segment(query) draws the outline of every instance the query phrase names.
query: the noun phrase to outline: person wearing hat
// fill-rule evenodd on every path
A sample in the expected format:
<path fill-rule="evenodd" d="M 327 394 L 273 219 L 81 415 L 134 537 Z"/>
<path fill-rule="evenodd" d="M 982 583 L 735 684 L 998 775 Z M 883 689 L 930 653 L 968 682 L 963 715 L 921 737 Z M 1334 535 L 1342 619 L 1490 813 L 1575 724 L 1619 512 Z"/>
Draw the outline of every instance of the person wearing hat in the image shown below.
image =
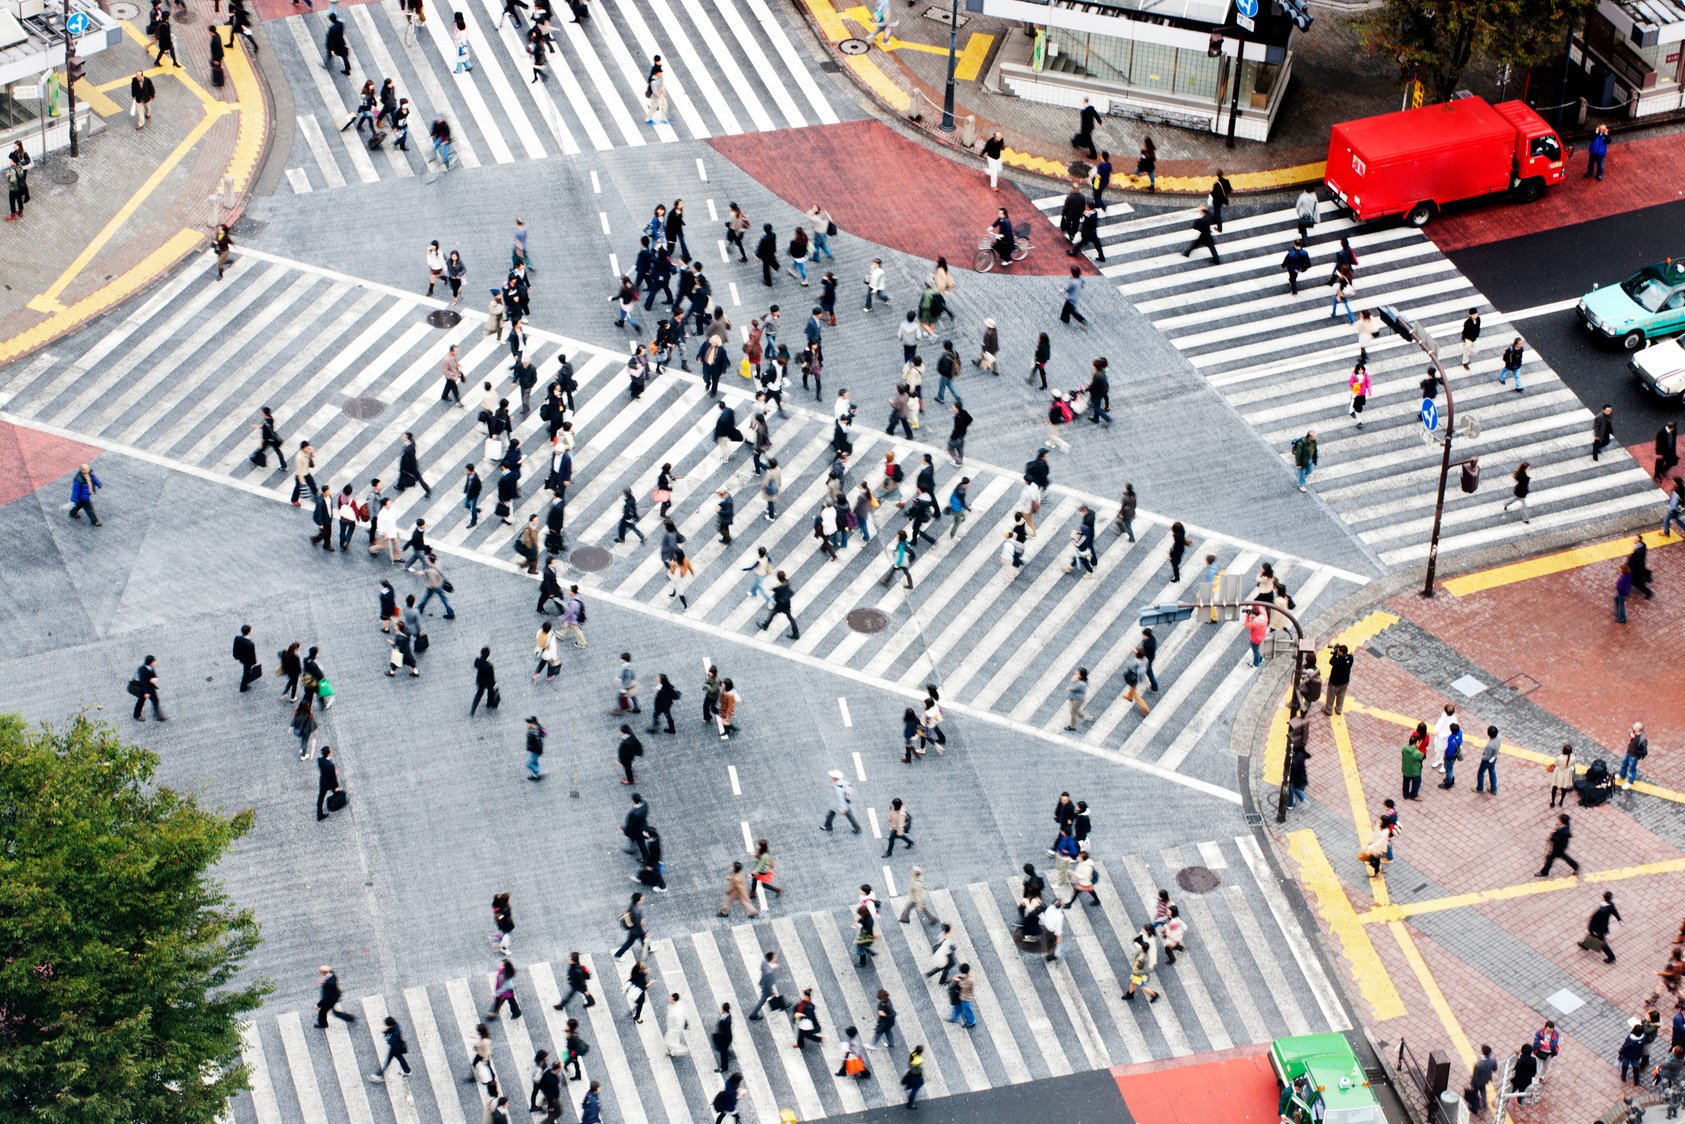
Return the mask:
<path fill-rule="evenodd" d="M 854 794 L 852 787 L 846 780 L 841 770 L 831 769 L 828 775 L 832 785 L 832 805 L 822 825 L 822 831 L 831 832 L 835 818 L 839 814 L 845 817 L 851 826 L 854 834 L 861 834 L 861 828 L 852 810 Z"/>

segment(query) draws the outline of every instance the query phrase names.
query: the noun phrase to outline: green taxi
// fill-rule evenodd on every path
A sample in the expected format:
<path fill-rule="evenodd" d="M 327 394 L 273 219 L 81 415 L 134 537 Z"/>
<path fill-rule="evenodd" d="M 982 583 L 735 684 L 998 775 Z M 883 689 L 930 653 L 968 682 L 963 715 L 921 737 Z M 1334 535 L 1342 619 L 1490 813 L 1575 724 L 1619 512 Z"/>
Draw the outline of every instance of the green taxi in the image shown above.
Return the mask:
<path fill-rule="evenodd" d="M 1685 331 L 1685 261 L 1668 260 L 1647 266 L 1617 285 L 1599 286 L 1581 298 L 1576 309 L 1585 328 L 1609 340 L 1619 340 L 1627 351 L 1638 350 L 1648 340 Z"/>
<path fill-rule="evenodd" d="M 1270 1062 L 1283 1092 L 1280 1109 L 1282 1118 L 1295 1124 L 1385 1124 L 1385 1118 L 1377 1098 L 1345 1036 L 1336 1033 L 1277 1038 L 1271 1043 Z M 1304 1086 L 1295 1087 L 1296 1079 L 1305 1078 Z"/>

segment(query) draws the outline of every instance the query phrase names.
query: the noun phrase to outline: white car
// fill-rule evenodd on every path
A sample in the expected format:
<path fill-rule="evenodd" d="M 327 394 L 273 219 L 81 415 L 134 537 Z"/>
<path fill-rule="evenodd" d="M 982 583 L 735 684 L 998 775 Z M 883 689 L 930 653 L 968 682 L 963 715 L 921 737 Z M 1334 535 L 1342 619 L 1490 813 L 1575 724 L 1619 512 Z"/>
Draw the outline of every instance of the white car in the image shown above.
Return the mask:
<path fill-rule="evenodd" d="M 1685 346 L 1676 338 L 1656 342 L 1636 352 L 1630 360 L 1630 367 L 1646 389 L 1661 397 L 1679 399 L 1685 394 Z"/>

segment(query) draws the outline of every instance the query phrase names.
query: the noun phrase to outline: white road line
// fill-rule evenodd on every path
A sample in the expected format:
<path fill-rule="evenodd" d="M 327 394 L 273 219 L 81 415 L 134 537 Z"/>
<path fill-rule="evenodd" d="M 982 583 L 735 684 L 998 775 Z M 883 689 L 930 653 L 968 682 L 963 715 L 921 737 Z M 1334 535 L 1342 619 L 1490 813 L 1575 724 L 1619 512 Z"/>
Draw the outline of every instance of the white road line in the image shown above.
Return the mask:
<path fill-rule="evenodd" d="M 1280 971 L 1280 963 L 1274 960 L 1274 952 L 1242 890 L 1237 885 L 1227 884 L 1221 888 L 1230 915 L 1240 930 L 1242 947 L 1250 951 L 1252 960 L 1258 965 L 1254 979 L 1267 980 Z M 1285 987 L 1266 987 L 1266 992 L 1281 1012 L 1291 1035 L 1302 1035 L 1312 1033 L 1313 1029 L 1296 999 L 1297 987 Z M 1268 958 L 1272 963 L 1266 972 L 1263 963 Z"/>
<path fill-rule="evenodd" d="M 839 119 L 809 72 L 808 61 L 792 42 L 781 25 L 773 15 L 764 0 L 748 0 L 749 6 L 761 27 L 772 53 L 783 63 L 813 108 L 820 124 L 836 124 Z M 774 78 L 769 70 L 764 72 L 768 86 L 782 81 Z"/>
<path fill-rule="evenodd" d="M 385 1075 L 385 1087 L 394 1117 L 401 1124 L 417 1124 L 418 1119 L 416 1106 L 410 1088 L 411 1077 L 405 1074 L 394 1058 L 394 1064 L 388 1066 Z M 387 1015 L 387 1010 L 383 997 L 376 995 L 363 998 L 362 1003 L 366 1025 L 371 1037 L 377 1063 L 386 1060 L 386 1045 L 384 1039 L 384 1020 Z"/>
<path fill-rule="evenodd" d="M 709 69 L 719 69 L 736 93 L 739 104 L 752 117 L 756 131 L 770 131 L 778 127 L 767 113 L 739 65 L 736 56 L 717 31 L 715 18 L 703 10 L 699 0 L 678 0 L 713 55 L 714 63 Z M 688 72 L 692 74 L 700 73 L 700 67 L 692 65 Z M 728 133 L 741 130 L 728 129 Z"/>
<path fill-rule="evenodd" d="M 850 728 L 853 726 L 850 713 L 846 697 L 839 696 L 837 701 L 839 706 L 842 721 L 844 728 Z"/>
<path fill-rule="evenodd" d="M 951 935 L 955 942 L 958 963 L 969 963 L 973 966 L 974 998 L 973 1004 L 978 1023 L 993 1043 L 1006 1077 L 1011 1084 L 1024 1083 L 1031 1080 L 1031 1074 L 1024 1060 L 1024 1052 L 1014 1039 L 1011 1027 L 986 975 L 975 944 L 964 929 L 959 911 L 949 891 L 944 889 L 930 893 L 930 902 L 940 916 L 953 926 Z"/>
<path fill-rule="evenodd" d="M 1577 308 L 1580 298 L 1574 297 L 1531 307 L 1518 311 L 1500 313 L 1511 323 L 1518 321 L 1561 312 Z"/>
<path fill-rule="evenodd" d="M 1214 841 L 1208 841 L 1197 844 L 1197 849 L 1201 859 L 1201 863 L 1213 871 L 1223 870 L 1228 868 L 1227 860 L 1220 845 Z"/>
<path fill-rule="evenodd" d="M 886 864 L 882 869 L 887 899 L 894 899 L 898 894 L 898 892 L 892 869 Z"/>
<path fill-rule="evenodd" d="M 735 765 L 728 765 L 727 768 L 731 789 L 734 796 L 741 796 L 742 794 L 739 778 Z"/>
<path fill-rule="evenodd" d="M 525 116 L 514 90 L 501 71 L 501 63 L 508 60 L 519 82 L 523 67 L 519 60 L 527 58 L 523 38 L 512 29 L 499 27 L 498 20 L 503 13 L 495 0 L 483 0 L 482 10 L 488 22 L 487 40 L 501 44 L 502 51 L 485 50 L 477 52 L 478 65 L 484 67 L 510 118 L 518 124 Z M 546 72 L 559 81 L 596 147 L 600 149 L 609 146 L 569 67 L 552 65 Z M 529 89 L 533 103 L 565 155 L 577 155 L 580 147 L 561 117 L 557 104 L 546 86 L 546 90 Z M 602 136 L 603 144 L 595 143 L 598 136 Z M 530 88 L 535 83 L 523 82 Z"/>
<path fill-rule="evenodd" d="M 861 754 L 857 750 L 852 753 L 857 780 L 861 782 L 866 782 L 867 778 Z"/>
<path fill-rule="evenodd" d="M 1046 974 L 1082 1048 L 1089 1069 L 1107 1068 L 1113 1063 L 1100 1031 L 1086 1005 L 1074 988 L 1068 964 L 1062 959 L 1050 963 L 1044 960 Z M 1006 881 L 1009 894 L 1018 892 L 1014 880 L 1009 877 Z M 1020 953 L 1017 962 L 1023 968 L 1023 959 Z"/>
<path fill-rule="evenodd" d="M 466 978 L 460 977 L 446 982 L 446 991 L 463 1051 L 462 1058 L 474 1058 L 475 1035 L 474 1028 L 481 1019 Z M 476 1082 L 475 1088 L 482 1107 L 488 1099 L 483 1086 Z M 548 1005 L 542 1005 L 544 1010 L 549 1010 Z"/>
<path fill-rule="evenodd" d="M 867 814 L 873 839 L 877 840 L 881 840 L 883 836 L 876 813 L 875 807 L 868 806 L 867 810 Z"/>
<path fill-rule="evenodd" d="M 307 176 L 302 168 L 290 168 L 285 171 L 288 182 L 295 194 L 308 193 L 312 190 Z"/>
<path fill-rule="evenodd" d="M 1104 882 L 1111 884 L 1112 892 L 1100 894 L 1103 915 L 1112 929 L 1117 942 L 1128 955 L 1134 935 L 1140 930 L 1129 919 L 1122 900 L 1123 886 L 1104 864 L 1098 864 L 1104 876 Z M 1167 1001 L 1148 1004 L 1148 1010 L 1157 1024 L 1172 1057 L 1186 1056 L 1194 1051 L 1171 1004 Z M 1142 903 L 1153 899 L 1142 897 Z"/>
<path fill-rule="evenodd" d="M 797 987 L 811 987 L 819 1025 L 834 1034 L 847 1025 L 850 1014 L 829 1010 L 793 919 L 781 917 L 771 922 L 781 961 Z M 833 1086 L 846 1114 L 864 1111 L 865 1103 L 857 1081 L 841 1081 Z"/>
<path fill-rule="evenodd" d="M 310 76 L 310 82 L 326 111 L 331 127 L 339 128 L 334 122 L 343 122 L 352 116 L 351 110 L 341 96 L 333 80 L 324 69 L 314 65 L 317 50 L 303 19 L 295 19 L 286 24 L 303 62 L 303 68 Z M 360 133 L 355 139 L 341 132 L 342 142 L 352 165 L 363 183 L 378 182 L 379 176 L 365 149 Z"/>
<path fill-rule="evenodd" d="M 791 98 L 777 69 L 761 50 L 760 39 L 750 32 L 735 4 L 729 0 L 713 0 L 737 48 L 741 51 L 748 66 L 761 77 L 767 90 L 779 107 L 791 127 L 805 127 L 808 123 L 795 101 Z M 715 35 L 713 26 L 703 28 L 704 37 Z M 753 115 L 758 107 L 758 103 L 750 108 Z M 736 67 L 736 59 L 732 58 L 732 66 Z M 792 65 L 791 70 L 799 69 Z"/>
<path fill-rule="evenodd" d="M 529 964 L 526 968 L 526 975 L 550 1043 L 551 1058 L 562 1057 L 566 1035 L 567 1013 L 554 1011 L 554 1004 L 560 1001 L 561 995 L 553 970 L 548 962 L 540 961 Z M 499 1088 L 504 1092 L 521 1089 L 521 1077 L 529 1072 L 534 1052 L 529 1041 L 525 1054 L 517 1052 L 515 1056 L 518 1071 L 516 1075 L 499 1075 Z M 563 1096 L 570 1104 L 573 1118 L 577 1119 L 582 1115 L 570 1096 Z M 580 1069 L 582 1074 L 588 1074 L 582 1061 Z M 518 1092 L 510 1098 L 514 1104 Z M 563 1079 L 569 1076 L 564 1068 Z"/>
<path fill-rule="evenodd" d="M 1249 835 L 1234 837 L 1237 847 L 1264 899 L 1288 948 L 1294 957 L 1321 1010 L 1327 1029 L 1339 1032 L 1349 1030 L 1351 1026 L 1337 995 L 1319 961 L 1309 950 L 1306 936 L 1292 912 L 1256 840 Z"/>
<path fill-rule="evenodd" d="M 639 1090 L 641 1074 L 634 1075 L 619 1036 L 622 1004 L 618 998 L 612 963 L 607 973 L 599 975 L 591 956 L 581 956 L 581 962 L 600 983 L 602 994 L 597 1004 L 585 1011 L 585 1018 L 590 1024 L 596 1053 L 601 1059 L 601 1069 L 608 1079 L 606 1092 L 610 1093 L 622 1119 L 632 1121 L 646 1118 Z"/>
<path fill-rule="evenodd" d="M 667 1055 L 662 1024 L 668 1008 L 667 996 L 671 992 L 652 979 L 642 1021 L 635 1024 L 649 1068 L 669 1120 L 688 1121 L 691 1117 L 673 1060 Z M 646 954 L 645 961 L 647 968 L 652 957 Z"/>
<path fill-rule="evenodd" d="M 353 22 L 357 24 L 363 40 L 358 46 L 368 51 L 376 73 L 396 77 L 398 72 L 390 56 L 385 50 L 381 32 L 376 26 L 368 6 L 362 5 L 352 5 L 347 8 Z M 414 173 L 405 154 L 397 150 L 395 146 L 387 146 L 382 149 L 388 165 L 396 176 L 403 177 L 412 177 Z M 430 76 L 430 71 L 422 67 L 419 72 Z"/>
<path fill-rule="evenodd" d="M 1024 966 L 1023 959 L 1000 915 L 1000 907 L 985 883 L 973 883 L 968 888 L 973 903 L 982 919 L 983 925 L 1013 993 L 1017 999 L 1030 1035 L 1038 1045 L 1052 1075 L 1056 1077 L 1071 1074 L 1073 1069 Z"/>
<path fill-rule="evenodd" d="M 664 71 L 670 106 L 684 122 L 693 139 L 706 139 L 711 135 L 696 108 L 687 86 L 676 72 L 677 68 L 668 67 Z M 670 61 L 650 29 L 637 5 L 628 4 L 617 7 L 617 11 L 624 17 L 643 54 L 653 60 L 653 56 L 661 54 L 665 63 Z M 664 139 L 674 139 L 669 126 L 663 135 Z"/>
<path fill-rule="evenodd" d="M 328 188 L 345 187 L 346 181 L 333 158 L 326 139 L 316 118 L 309 114 L 299 114 L 296 118 L 298 129 L 313 157 Z M 293 178 L 291 169 L 287 175 L 294 184 L 295 191 L 308 192 L 310 187 L 302 169 L 295 169 L 299 173 L 297 181 Z M 304 187 L 299 187 L 301 181 Z"/>
<path fill-rule="evenodd" d="M 241 1025 L 242 1059 L 250 1074 L 252 1108 L 259 1124 L 282 1124 L 282 1118 L 269 1074 L 260 1037 L 254 1023 L 246 1022 Z"/>
<path fill-rule="evenodd" d="M 591 53 L 593 58 L 606 52 L 618 75 L 618 82 L 604 73 L 608 85 L 600 88 L 605 100 L 612 96 L 615 109 L 624 115 L 623 95 L 632 102 L 633 110 L 627 121 L 633 131 L 628 144 L 643 145 L 646 141 L 636 123 L 642 121 L 648 124 L 647 104 L 641 93 L 648 83 L 644 71 L 633 60 L 613 20 L 600 20 L 593 24 L 603 46 Z M 672 142 L 679 138 L 670 124 L 651 123 L 659 141 Z M 669 89 L 670 109 L 675 99 L 688 108 L 688 99 L 679 99 L 675 90 Z M 633 4 L 620 7 L 621 13 L 636 12 Z M 577 30 L 583 40 L 583 27 L 576 28 L 570 24 L 567 29 L 571 32 Z"/>
<path fill-rule="evenodd" d="M 1150 1060 L 1153 1054 L 1125 1002 L 1121 999 L 1122 987 L 1114 974 L 1106 952 L 1088 918 L 1086 910 L 1092 908 L 1090 899 L 1083 897 L 1067 908 L 1067 940 L 1074 940 L 1083 951 L 1083 960 L 1093 976 L 1102 1000 L 1125 1046 L 1132 1064 Z"/>
<path fill-rule="evenodd" d="M 842 1028 L 848 1025 L 869 1026 L 874 1022 L 875 1005 L 861 983 L 861 971 L 853 954 L 852 937 L 845 938 L 839 927 L 839 921 L 828 912 L 816 911 L 809 915 L 843 994 L 846 1012 L 841 1023 L 834 1018 L 830 1026 L 840 1041 Z M 871 1064 L 872 1079 L 885 1099 L 892 1102 L 897 1098 L 899 1074 L 894 1072 L 892 1066 Z M 853 1082 L 854 1078 L 838 1078 L 842 1082 Z"/>
<path fill-rule="evenodd" d="M 672 45 L 671 50 L 665 54 L 665 61 L 672 63 L 675 55 L 682 60 L 685 74 L 693 79 L 725 134 L 735 134 L 743 132 L 728 98 L 721 91 L 712 76 L 714 64 L 697 50 L 667 0 L 650 0 L 650 7 L 653 15 Z"/>
<path fill-rule="evenodd" d="M 1221 1051 L 1229 1051 L 1233 1043 L 1222 1021 L 1220 1013 L 1206 988 L 1202 977 L 1197 971 L 1185 973 L 1178 971 L 1175 978 L 1181 983 L 1211 1049 Z M 1139 857 L 1134 855 L 1123 855 L 1119 861 L 1144 909 L 1156 899 L 1156 886 L 1152 875 Z M 1166 973 L 1161 953 L 1159 970 L 1161 977 Z"/>
<path fill-rule="evenodd" d="M 599 172 L 593 168 L 589 173 L 590 181 L 593 193 L 599 194 L 602 193 L 602 189 L 599 176 Z"/>
<path fill-rule="evenodd" d="M 708 1007 L 706 997 L 690 988 L 672 941 L 664 939 L 648 942 L 662 979 L 660 992 L 666 994 L 677 992 L 681 997 L 680 1004 L 687 1012 L 686 1040 L 690 1058 L 698 1083 L 705 1090 L 724 1083 L 712 1073 L 714 1055 L 709 1034 L 717 1007 Z M 663 1023 L 667 1018 L 666 1004 L 663 1004 Z"/>
<path fill-rule="evenodd" d="M 702 157 L 697 157 L 696 162 L 699 180 L 703 182 L 708 182 L 708 176 Z M 710 198 L 709 205 L 712 218 L 713 216 L 713 204 Z"/>
<path fill-rule="evenodd" d="M 1184 953 L 1166 974 L 1173 970 L 1178 979 L 1184 979 L 1184 973 L 1196 974 L 1195 964 L 1200 961 L 1208 962 L 1219 980 L 1228 982 L 1219 989 L 1226 1009 L 1238 1015 L 1246 1036 L 1242 1044 L 1266 1041 L 1271 1037 L 1271 1030 L 1254 1002 L 1238 963 L 1231 954 L 1218 926 L 1212 909 L 1201 895 L 1189 893 L 1181 897 L 1178 908 L 1188 916 L 1191 933 L 1197 944 L 1197 955 Z"/>
<path fill-rule="evenodd" d="M 624 146 L 641 147 L 647 143 L 636 121 L 627 110 L 622 89 L 611 80 L 600 58 L 609 38 L 618 38 L 611 21 L 601 20 L 593 23 L 595 32 L 603 38 L 605 46 L 600 48 L 585 36 L 583 26 L 572 21 L 563 21 L 558 28 L 573 46 L 576 65 L 583 69 L 595 88 L 611 120 L 620 133 Z M 611 143 L 602 147 L 622 147 Z"/>
<path fill-rule="evenodd" d="M 277 1026 L 286 1058 L 286 1065 L 298 1100 L 301 1117 L 305 1124 L 327 1124 L 328 1118 L 322 1097 L 318 1087 L 299 1015 L 291 1012 L 277 1016 Z"/>
<path fill-rule="evenodd" d="M 507 1045 L 515 1060 L 517 1073 L 512 1075 L 499 1074 L 499 1090 L 511 1088 L 520 1089 L 520 1078 L 531 1072 L 531 1064 L 536 1052 L 526 1027 L 525 1010 L 521 1019 L 512 1018 L 506 1006 L 495 1023 L 501 1024 Z M 516 976 L 517 998 L 522 990 L 532 997 L 531 981 Z M 495 974 L 488 971 L 484 976 L 489 991 L 494 986 Z M 585 1073 L 587 1083 L 590 1075 L 582 1063 L 580 1072 Z M 562 1038 L 556 1038 L 552 1044 L 559 1048 Z M 550 1009 L 548 1004 L 540 1004 L 547 1013 Z M 579 1115 L 576 1108 L 575 1117 Z M 558 1051 L 552 1050 L 553 1055 Z"/>
<path fill-rule="evenodd" d="M 608 237 L 611 234 L 609 217 L 606 211 L 600 210 L 599 215 L 600 222 L 603 234 Z"/>
<path fill-rule="evenodd" d="M 428 23 L 427 29 L 438 55 L 451 68 L 454 87 L 461 94 L 495 161 L 500 164 L 513 162 L 514 157 L 473 76 L 477 71 L 455 72 L 456 49 L 440 18 Z M 530 159 L 540 159 L 545 155 L 536 133 L 518 109 L 508 114 Z M 432 91 L 429 96 L 435 98 L 434 111 L 441 114 L 449 103 L 425 59 L 416 61 L 416 68 L 429 76 L 424 81 Z M 462 12 L 470 28 L 469 54 L 483 53 L 485 39 L 472 22 L 472 12 L 463 7 Z M 453 143 L 463 131 L 453 129 Z"/>
<path fill-rule="evenodd" d="M 762 1016 L 762 1024 L 772 1039 L 787 1082 L 794 1092 L 798 1119 L 815 1120 L 825 1115 L 824 1105 L 808 1070 L 805 1057 L 794 1052 L 794 1033 L 790 1018 L 767 1007 Z M 757 981 L 757 1002 L 759 997 L 758 982 L 765 955 L 756 937 L 755 927 L 747 925 L 732 926 L 732 939 L 745 971 L 751 980 Z M 750 1036 L 746 1010 L 743 1035 Z M 776 946 L 782 961 L 782 949 Z M 780 964 L 787 971 L 789 965 Z"/>
<path fill-rule="evenodd" d="M 740 824 L 745 850 L 748 854 L 753 854 L 755 850 L 755 843 L 749 825 L 746 821 L 740 821 Z"/>
<path fill-rule="evenodd" d="M 410 1017 L 409 1024 L 412 1039 L 419 1050 L 442 1124 L 465 1124 L 454 1076 L 457 1068 L 448 1060 L 426 989 L 422 987 L 405 988 L 404 995 Z"/>
<path fill-rule="evenodd" d="M 933 967 L 931 935 L 921 915 L 915 914 L 919 922 L 918 926 L 895 924 L 886 926 L 887 931 L 901 934 L 920 974 L 917 982 L 921 999 L 928 1004 L 942 1022 L 940 1029 L 954 1053 L 965 1082 L 965 1090 L 950 1086 L 950 1092 L 977 1091 L 991 1087 L 991 1081 L 971 1039 L 972 1034 L 956 1024 L 946 1023 L 949 1005 L 942 988 L 926 981 L 926 971 Z M 896 902 L 891 900 L 891 909 L 898 913 L 906 906 L 905 901 Z M 936 904 L 933 896 L 930 904 Z"/>
<path fill-rule="evenodd" d="M 735 280 L 728 283 L 728 288 L 732 301 L 733 307 L 740 307 L 742 303 Z"/>
<path fill-rule="evenodd" d="M 739 1002 L 732 989 L 731 982 L 713 934 L 707 931 L 691 935 L 691 942 L 714 1000 L 713 1010 L 717 1011 L 722 1003 L 732 1003 L 734 1043 L 752 1037 L 746 1018 L 747 1008 Z M 777 1100 L 773 1095 L 757 1050 L 752 1045 L 733 1052 L 739 1070 L 746 1078 L 746 1089 L 755 1116 L 764 1124 L 780 1124 L 780 1115 Z"/>
<path fill-rule="evenodd" d="M 608 260 L 610 267 L 611 277 L 616 278 L 623 276 L 616 253 L 610 252 L 608 256 Z"/>

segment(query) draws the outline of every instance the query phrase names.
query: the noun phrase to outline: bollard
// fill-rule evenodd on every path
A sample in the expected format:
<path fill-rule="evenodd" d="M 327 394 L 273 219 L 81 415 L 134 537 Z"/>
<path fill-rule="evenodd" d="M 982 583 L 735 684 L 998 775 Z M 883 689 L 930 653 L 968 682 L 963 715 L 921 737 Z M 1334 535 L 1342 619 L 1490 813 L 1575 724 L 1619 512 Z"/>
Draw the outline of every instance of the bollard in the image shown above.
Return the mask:
<path fill-rule="evenodd" d="M 969 149 L 976 146 L 976 119 L 974 114 L 969 114 L 964 117 L 961 136 L 962 144 Z"/>

